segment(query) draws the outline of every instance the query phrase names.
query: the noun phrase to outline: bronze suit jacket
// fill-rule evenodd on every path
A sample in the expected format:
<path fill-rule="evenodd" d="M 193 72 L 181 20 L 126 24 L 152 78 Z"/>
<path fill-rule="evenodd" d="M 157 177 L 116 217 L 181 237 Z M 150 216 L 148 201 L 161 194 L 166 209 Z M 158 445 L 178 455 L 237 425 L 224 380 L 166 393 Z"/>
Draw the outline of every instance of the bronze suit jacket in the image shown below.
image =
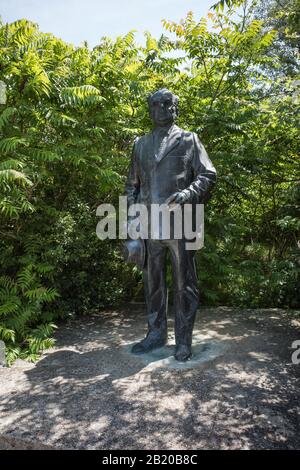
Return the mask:
<path fill-rule="evenodd" d="M 137 138 L 134 143 L 129 171 L 124 193 L 128 199 L 128 207 L 136 203 L 144 203 L 149 210 L 152 204 L 163 204 L 169 196 L 176 192 L 185 191 L 189 197 L 187 202 L 193 205 L 205 202 L 209 193 L 216 181 L 216 171 L 204 147 L 195 133 L 183 130 L 174 124 L 169 134 L 163 151 L 158 160 L 154 154 L 153 137 L 152 132 Z"/>

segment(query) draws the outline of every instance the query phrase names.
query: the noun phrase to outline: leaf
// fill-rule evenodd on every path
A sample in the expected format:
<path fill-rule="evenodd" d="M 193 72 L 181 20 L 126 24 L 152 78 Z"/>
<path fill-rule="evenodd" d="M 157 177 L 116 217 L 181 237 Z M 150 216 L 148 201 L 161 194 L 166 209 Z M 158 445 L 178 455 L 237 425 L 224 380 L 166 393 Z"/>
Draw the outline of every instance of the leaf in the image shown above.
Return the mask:
<path fill-rule="evenodd" d="M 158 45 L 156 39 L 152 37 L 150 33 L 146 32 L 146 48 L 148 52 L 153 50 L 157 51 L 159 50 Z"/>
<path fill-rule="evenodd" d="M 32 301 L 45 302 L 50 302 L 56 299 L 59 295 L 55 288 L 46 288 L 41 286 L 33 289 L 27 290 L 25 293 L 25 297 L 26 297 Z"/>
<path fill-rule="evenodd" d="M 81 85 L 83 86 L 68 87 L 62 88 L 60 96 L 62 101 L 70 106 L 76 106 L 80 105 L 85 106 L 87 105 L 99 103 L 105 99 L 102 97 L 99 90 L 95 87 L 91 85 Z"/>
<path fill-rule="evenodd" d="M 10 342 L 14 343 L 15 341 L 15 331 L 11 329 L 9 329 L 5 327 L 0 324 L 0 339 L 2 339 L 6 344 L 6 342 Z"/>
<path fill-rule="evenodd" d="M 29 157 L 39 161 L 51 162 L 56 161 L 61 159 L 59 155 L 56 153 L 50 150 L 46 149 L 30 148 L 27 153 Z"/>
<path fill-rule="evenodd" d="M 0 140 L 0 151 L 4 153 L 5 154 L 15 151 L 19 146 L 23 146 L 27 145 L 27 142 L 25 138 L 18 137 L 14 136 L 15 137 L 10 137 L 4 138 Z"/>
<path fill-rule="evenodd" d="M 8 108 L 4 109 L 0 116 L 0 131 L 7 125 L 10 119 L 16 112 L 17 111 L 15 107 L 6 107 Z"/>
<path fill-rule="evenodd" d="M 33 184 L 24 173 L 11 169 L 7 169 L 9 170 L 0 170 L 0 183 L 4 181 L 11 182 L 16 182 L 22 185 L 32 186 Z"/>

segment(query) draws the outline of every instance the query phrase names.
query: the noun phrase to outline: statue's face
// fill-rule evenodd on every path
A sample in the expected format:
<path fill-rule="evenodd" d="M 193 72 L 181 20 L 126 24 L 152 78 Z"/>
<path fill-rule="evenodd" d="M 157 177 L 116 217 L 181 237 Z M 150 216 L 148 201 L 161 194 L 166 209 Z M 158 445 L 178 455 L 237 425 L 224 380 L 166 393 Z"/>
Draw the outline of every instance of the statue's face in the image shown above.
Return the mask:
<path fill-rule="evenodd" d="M 177 109 L 175 100 L 175 96 L 169 92 L 162 93 L 158 92 L 153 95 L 149 105 L 151 119 L 152 119 L 155 125 L 160 126 L 164 126 L 173 123 L 177 115 Z"/>

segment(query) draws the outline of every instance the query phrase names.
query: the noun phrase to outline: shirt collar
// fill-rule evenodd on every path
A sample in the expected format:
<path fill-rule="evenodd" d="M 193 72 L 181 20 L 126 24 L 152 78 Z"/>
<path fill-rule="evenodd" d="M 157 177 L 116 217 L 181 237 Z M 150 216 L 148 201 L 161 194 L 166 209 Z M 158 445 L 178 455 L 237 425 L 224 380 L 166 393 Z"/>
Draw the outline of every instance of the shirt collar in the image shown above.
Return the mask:
<path fill-rule="evenodd" d="M 169 135 L 173 129 L 175 125 L 175 123 L 172 123 L 172 124 L 165 126 L 158 126 L 153 129 L 153 133 L 161 133 L 161 132 L 167 135 Z"/>

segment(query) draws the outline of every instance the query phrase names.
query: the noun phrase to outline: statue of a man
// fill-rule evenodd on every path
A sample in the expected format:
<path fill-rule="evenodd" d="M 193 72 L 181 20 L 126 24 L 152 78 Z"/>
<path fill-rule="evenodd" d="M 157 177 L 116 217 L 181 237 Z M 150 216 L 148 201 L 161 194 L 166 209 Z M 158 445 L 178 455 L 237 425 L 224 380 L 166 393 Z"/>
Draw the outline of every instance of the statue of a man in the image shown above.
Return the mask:
<path fill-rule="evenodd" d="M 153 204 L 177 204 L 181 207 L 186 204 L 203 204 L 216 180 L 216 171 L 205 150 L 195 133 L 183 130 L 174 123 L 178 113 L 178 97 L 165 88 L 157 91 L 148 97 L 149 110 L 154 126 L 151 132 L 136 139 L 134 144 L 131 163 L 125 190 L 128 200 L 128 206 L 137 203 L 144 204 L 148 209 Z M 148 321 L 148 332 L 145 338 L 131 348 L 133 353 L 145 353 L 165 345 L 167 341 L 167 296 L 166 273 L 166 253 L 168 248 L 171 255 L 173 278 L 173 299 L 175 318 L 175 358 L 180 361 L 188 361 L 192 356 L 192 334 L 195 317 L 199 302 L 199 294 L 195 260 L 195 250 L 186 249 L 186 238 L 176 239 L 172 235 L 168 238 L 151 236 L 151 231 L 149 237 L 144 240 L 146 251 L 146 263 L 143 268 L 145 296 Z"/>

